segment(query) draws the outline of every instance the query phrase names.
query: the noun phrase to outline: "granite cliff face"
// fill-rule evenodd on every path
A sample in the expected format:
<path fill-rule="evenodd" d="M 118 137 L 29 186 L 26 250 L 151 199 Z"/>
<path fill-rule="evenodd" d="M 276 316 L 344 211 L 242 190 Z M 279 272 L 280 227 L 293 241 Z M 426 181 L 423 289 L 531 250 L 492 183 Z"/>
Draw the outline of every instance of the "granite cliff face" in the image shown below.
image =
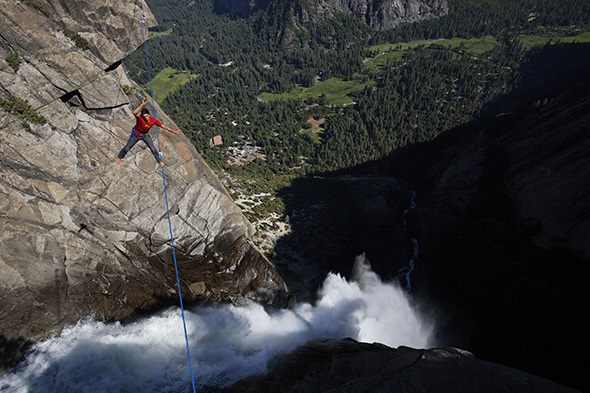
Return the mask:
<path fill-rule="evenodd" d="M 289 22 L 316 22 L 333 16 L 338 12 L 356 16 L 368 25 L 378 30 L 385 30 L 393 28 L 402 23 L 413 22 L 443 16 L 448 13 L 448 0 L 380 0 L 376 1 L 362 0 L 317 0 L 315 1 L 295 1 L 291 3 L 292 11 L 290 17 L 294 18 Z M 273 0 L 215 0 L 218 9 L 244 16 L 273 4 Z"/>
<path fill-rule="evenodd" d="M 150 152 L 139 142 L 118 166 L 114 160 L 128 137 L 135 120 L 131 112 L 145 95 L 126 75 L 120 61 L 142 43 L 140 12 L 135 1 L 114 2 L 41 0 L 33 2 L 0 0 L 0 239 L 0 336 L 4 341 L 41 338 L 85 316 L 108 320 L 122 319 L 140 310 L 167 304 L 179 304 L 161 172 Z M 266 304 L 285 305 L 288 294 L 286 286 L 273 267 L 248 240 L 254 230 L 187 138 L 160 129 L 160 141 L 164 159 L 168 199 L 183 296 L 188 300 L 210 299 L 239 302 L 247 297 Z M 146 27 L 156 23 L 145 3 L 140 1 Z M 156 115 L 164 124 L 177 128 L 157 107 Z"/>
<path fill-rule="evenodd" d="M 329 0 L 323 0 L 318 3 L 317 12 L 321 15 L 331 16 L 335 12 L 340 12 L 353 15 L 364 21 L 368 25 L 378 30 L 387 30 L 393 28 L 402 23 L 410 23 L 442 16 L 448 14 L 448 4 L 446 0 L 389 0 L 367 1 Z"/>

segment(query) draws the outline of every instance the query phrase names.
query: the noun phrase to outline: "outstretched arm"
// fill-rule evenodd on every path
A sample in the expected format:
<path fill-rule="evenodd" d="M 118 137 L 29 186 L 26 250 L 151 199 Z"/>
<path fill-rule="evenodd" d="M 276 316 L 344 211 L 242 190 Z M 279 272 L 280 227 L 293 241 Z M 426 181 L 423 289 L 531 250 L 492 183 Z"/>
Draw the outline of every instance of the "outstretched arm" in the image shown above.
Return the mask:
<path fill-rule="evenodd" d="M 134 110 L 133 111 L 134 116 L 137 117 L 141 109 L 147 104 L 148 100 L 147 98 L 144 98 L 139 106 Z"/>
<path fill-rule="evenodd" d="M 176 130 L 174 130 L 169 127 L 165 125 L 162 125 L 162 128 L 166 129 L 166 130 L 176 134 L 179 135 L 183 132 L 180 129 Z"/>

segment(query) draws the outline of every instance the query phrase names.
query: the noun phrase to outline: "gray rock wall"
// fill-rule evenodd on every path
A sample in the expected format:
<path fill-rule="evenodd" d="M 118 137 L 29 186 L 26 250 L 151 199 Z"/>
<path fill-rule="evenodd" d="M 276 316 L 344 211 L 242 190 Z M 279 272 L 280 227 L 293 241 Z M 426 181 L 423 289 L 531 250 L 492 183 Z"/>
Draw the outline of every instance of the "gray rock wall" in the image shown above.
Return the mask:
<path fill-rule="evenodd" d="M 298 20 L 294 22 L 317 22 L 322 19 L 331 17 L 337 12 L 353 15 L 357 17 L 367 24 L 378 30 L 385 30 L 393 28 L 402 23 L 409 23 L 443 16 L 448 13 L 448 0 L 317 0 L 313 1 L 292 1 L 293 13 Z M 216 0 L 216 4 L 219 9 L 235 14 L 246 16 L 257 10 L 268 6 L 274 0 Z"/>
<path fill-rule="evenodd" d="M 18 109 L 0 108 L 0 336 L 7 339 L 44 337 L 87 315 L 108 321 L 123 318 L 139 310 L 166 304 L 179 304 L 161 171 L 150 152 L 140 141 L 119 165 L 114 162 L 117 154 L 128 138 L 134 120 L 132 111 L 145 95 L 127 76 L 119 61 L 143 43 L 138 5 L 134 0 L 118 2 L 39 0 L 29 5 L 17 0 L 0 0 L 0 98 L 5 104 L 15 98 L 27 100 L 31 108 L 46 119 L 45 124 L 20 118 Z M 188 299 L 230 300 L 237 302 L 250 298 L 265 303 L 284 305 L 288 290 L 272 266 L 247 239 L 255 231 L 187 138 L 160 129 L 160 142 L 164 157 L 167 192 L 183 294 Z M 141 1 L 146 28 L 156 23 L 145 3 Z M 156 117 L 173 128 L 178 127 L 156 107 Z M 85 39 L 89 48 L 83 49 L 71 39 L 75 34 Z M 16 52 L 21 60 L 16 68 L 6 60 Z M 131 95 L 123 93 L 122 85 L 134 86 Z"/>
<path fill-rule="evenodd" d="M 409 23 L 442 16 L 448 14 L 448 4 L 446 0 L 379 0 L 375 1 L 357 0 L 320 0 L 318 7 L 318 11 L 320 14 L 324 12 L 331 14 L 335 11 L 351 14 L 356 16 L 372 27 L 378 30 L 387 30 L 393 28 L 402 23 Z"/>

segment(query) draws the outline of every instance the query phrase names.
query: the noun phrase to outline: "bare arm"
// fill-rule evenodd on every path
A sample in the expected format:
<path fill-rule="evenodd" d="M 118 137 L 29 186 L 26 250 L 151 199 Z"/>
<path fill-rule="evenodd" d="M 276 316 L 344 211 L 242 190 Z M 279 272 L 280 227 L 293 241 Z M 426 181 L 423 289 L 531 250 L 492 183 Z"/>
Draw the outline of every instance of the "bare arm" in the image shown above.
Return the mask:
<path fill-rule="evenodd" d="M 133 112 L 133 115 L 134 113 L 135 117 L 138 117 L 139 115 L 140 110 L 148 103 L 148 99 L 146 98 L 144 98 L 141 103 Z M 180 129 L 176 130 L 174 130 L 167 126 L 162 124 L 162 126 L 160 126 L 168 131 L 169 131 L 178 135 L 182 133 L 182 132 Z"/>
<path fill-rule="evenodd" d="M 182 133 L 182 131 L 180 129 L 176 130 L 174 130 L 169 127 L 165 125 L 162 125 L 162 128 L 167 129 L 165 130 L 169 131 L 178 135 Z"/>
<path fill-rule="evenodd" d="M 144 98 L 139 106 L 134 110 L 133 111 L 134 116 L 137 117 L 141 109 L 147 104 L 148 100 L 147 98 Z"/>

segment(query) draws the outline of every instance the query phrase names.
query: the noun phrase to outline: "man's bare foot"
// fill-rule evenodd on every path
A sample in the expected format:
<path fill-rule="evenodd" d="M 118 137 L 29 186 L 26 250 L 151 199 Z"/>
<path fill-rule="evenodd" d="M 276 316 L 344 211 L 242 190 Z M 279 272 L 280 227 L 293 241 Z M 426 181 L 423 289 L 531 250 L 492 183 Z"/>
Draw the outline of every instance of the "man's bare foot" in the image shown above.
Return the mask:
<path fill-rule="evenodd" d="M 116 163 L 118 164 L 122 161 L 121 160 L 118 156 L 116 159 Z"/>

